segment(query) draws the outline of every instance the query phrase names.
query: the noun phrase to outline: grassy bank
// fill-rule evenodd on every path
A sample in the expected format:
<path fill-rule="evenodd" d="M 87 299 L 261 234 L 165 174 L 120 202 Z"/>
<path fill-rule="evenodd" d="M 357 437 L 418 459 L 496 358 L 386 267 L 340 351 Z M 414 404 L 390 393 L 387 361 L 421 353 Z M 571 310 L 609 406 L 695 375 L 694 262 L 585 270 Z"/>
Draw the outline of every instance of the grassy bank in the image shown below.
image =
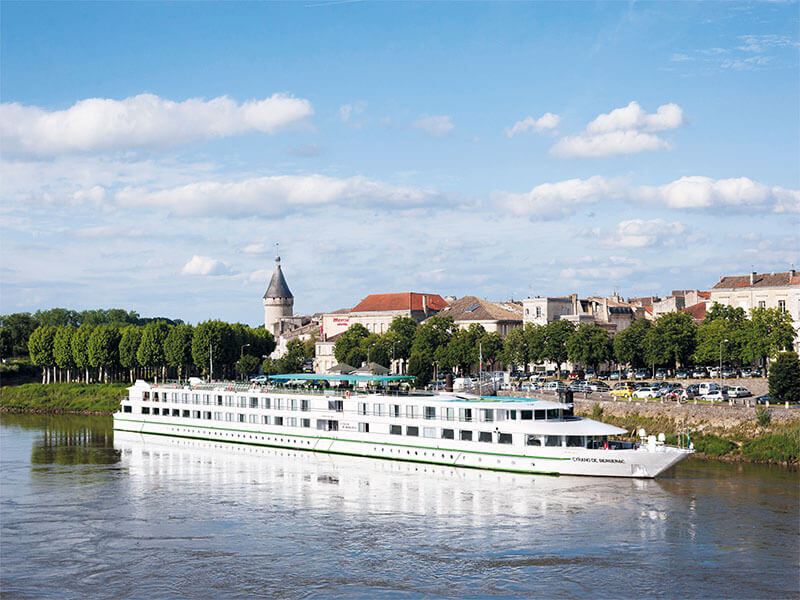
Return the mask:
<path fill-rule="evenodd" d="M 64 383 L 44 385 L 31 383 L 17 386 L 5 386 L 0 389 L 0 409 L 11 411 L 52 412 L 71 412 L 111 414 L 119 408 L 121 398 L 126 395 L 126 384 L 96 384 Z"/>
<path fill-rule="evenodd" d="M 795 467 L 800 466 L 800 425 L 771 425 L 768 419 L 746 423 L 733 429 L 710 428 L 701 432 L 692 432 L 689 437 L 700 457 L 733 461 L 739 460 L 760 463 L 782 464 Z M 642 427 L 650 434 L 667 433 L 667 443 L 676 444 L 678 438 L 674 434 L 681 429 L 682 425 L 667 417 L 649 417 L 638 415 L 629 415 L 622 417 L 604 415 L 599 405 L 595 405 L 593 413 L 583 415 L 629 430 L 629 439 L 638 439 L 636 432 Z"/>

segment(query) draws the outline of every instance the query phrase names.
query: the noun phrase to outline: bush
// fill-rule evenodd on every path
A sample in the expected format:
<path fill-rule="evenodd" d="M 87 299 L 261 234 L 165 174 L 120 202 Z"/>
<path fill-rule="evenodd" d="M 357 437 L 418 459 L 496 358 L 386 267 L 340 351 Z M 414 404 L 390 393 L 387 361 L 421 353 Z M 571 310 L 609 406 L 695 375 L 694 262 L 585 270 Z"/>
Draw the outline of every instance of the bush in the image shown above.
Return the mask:
<path fill-rule="evenodd" d="M 769 425 L 771 421 L 771 411 L 759 407 L 756 411 L 756 417 L 757 421 L 760 426 L 765 427 Z"/>
<path fill-rule="evenodd" d="M 800 452 L 800 426 L 796 426 L 787 430 L 778 433 L 767 435 L 758 439 L 745 443 L 742 448 L 742 454 L 752 460 L 765 462 L 797 463 Z"/>
<path fill-rule="evenodd" d="M 595 403 L 593 406 L 592 415 L 592 419 L 597 420 L 601 420 L 603 415 L 603 408 L 598 404 L 600 403 Z"/>
<path fill-rule="evenodd" d="M 728 440 L 710 434 L 694 436 L 690 439 L 694 445 L 695 450 L 710 456 L 721 456 L 726 454 L 737 448 L 736 444 Z"/>
<path fill-rule="evenodd" d="M 61 412 L 65 411 L 80 412 L 99 412 L 112 413 L 119 409 L 121 398 L 127 395 L 126 386 L 122 384 L 84 384 L 76 383 L 40 384 L 27 384 L 11 387 L 3 387 L 0 391 L 0 406 L 6 408 L 47 412 Z"/>
<path fill-rule="evenodd" d="M 769 385 L 769 391 L 771 398 L 779 402 L 797 402 L 800 397 L 800 361 L 797 354 L 793 352 L 783 352 L 778 355 L 774 363 L 770 366 L 768 379 Z"/>

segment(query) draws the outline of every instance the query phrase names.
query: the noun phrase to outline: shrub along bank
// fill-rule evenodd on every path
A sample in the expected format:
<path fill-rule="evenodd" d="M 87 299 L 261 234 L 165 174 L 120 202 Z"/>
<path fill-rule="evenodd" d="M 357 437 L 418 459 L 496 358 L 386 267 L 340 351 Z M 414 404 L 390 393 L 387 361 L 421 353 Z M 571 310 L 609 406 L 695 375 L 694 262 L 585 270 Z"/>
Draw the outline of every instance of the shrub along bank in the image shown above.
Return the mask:
<path fill-rule="evenodd" d="M 118 410 L 121 398 L 126 395 L 126 386 L 122 384 L 94 384 L 64 383 L 44 385 L 31 383 L 15 386 L 5 386 L 0 389 L 0 408 L 4 411 L 19 411 L 49 413 L 65 412 L 110 414 Z"/>
<path fill-rule="evenodd" d="M 771 425 L 768 419 L 760 419 L 756 422 L 745 423 L 740 427 L 733 429 L 716 428 L 712 431 L 690 432 L 690 439 L 699 457 L 726 460 L 740 460 L 761 463 L 773 463 L 796 467 L 800 465 L 800 425 Z M 669 435 L 669 432 L 678 432 L 682 426 L 668 417 L 651 417 L 634 414 L 622 416 L 604 415 L 600 404 L 595 404 L 591 413 L 584 415 L 629 430 L 628 439 L 638 439 L 637 431 L 643 427 L 650 434 L 666 433 L 668 444 L 677 444 L 677 435 Z M 686 444 L 686 436 L 682 441 Z"/>

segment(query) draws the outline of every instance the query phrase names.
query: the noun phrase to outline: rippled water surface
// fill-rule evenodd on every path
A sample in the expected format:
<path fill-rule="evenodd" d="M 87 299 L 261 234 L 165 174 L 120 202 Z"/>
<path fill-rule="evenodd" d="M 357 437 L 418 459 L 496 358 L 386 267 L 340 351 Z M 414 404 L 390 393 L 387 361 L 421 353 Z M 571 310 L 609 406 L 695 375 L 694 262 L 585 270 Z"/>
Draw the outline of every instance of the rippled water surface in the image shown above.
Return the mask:
<path fill-rule="evenodd" d="M 798 598 L 800 543 L 798 474 L 783 469 L 686 461 L 657 480 L 534 477 L 136 435 L 112 432 L 110 417 L 2 415 L 0 433 L 0 589 L 5 597 L 37 598 L 312 597 L 405 597 Z"/>

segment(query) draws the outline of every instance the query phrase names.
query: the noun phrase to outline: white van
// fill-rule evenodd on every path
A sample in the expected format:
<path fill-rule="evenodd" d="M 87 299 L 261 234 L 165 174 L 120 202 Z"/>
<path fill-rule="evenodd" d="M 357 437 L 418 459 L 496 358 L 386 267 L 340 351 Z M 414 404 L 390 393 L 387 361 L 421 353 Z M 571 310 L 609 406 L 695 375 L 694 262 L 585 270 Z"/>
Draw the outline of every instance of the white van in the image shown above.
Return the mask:
<path fill-rule="evenodd" d="M 710 393 L 720 391 L 719 385 L 714 382 L 704 382 L 699 384 L 698 388 L 698 392 L 700 396 L 704 396 Z"/>

